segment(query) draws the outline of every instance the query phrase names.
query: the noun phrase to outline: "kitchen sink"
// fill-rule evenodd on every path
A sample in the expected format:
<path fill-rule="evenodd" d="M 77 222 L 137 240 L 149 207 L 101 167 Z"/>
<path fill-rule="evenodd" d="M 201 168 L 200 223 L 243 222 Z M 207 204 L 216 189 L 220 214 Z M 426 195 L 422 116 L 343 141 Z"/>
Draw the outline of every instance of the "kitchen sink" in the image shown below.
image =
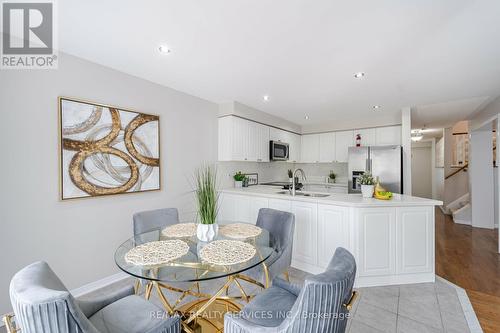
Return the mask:
<path fill-rule="evenodd" d="M 319 198 L 324 197 L 328 197 L 329 195 L 330 194 L 315 193 L 297 192 L 296 191 L 296 196 L 313 197 Z M 280 191 L 275 193 L 285 195 L 290 195 L 291 197 L 291 193 L 288 191 Z"/>

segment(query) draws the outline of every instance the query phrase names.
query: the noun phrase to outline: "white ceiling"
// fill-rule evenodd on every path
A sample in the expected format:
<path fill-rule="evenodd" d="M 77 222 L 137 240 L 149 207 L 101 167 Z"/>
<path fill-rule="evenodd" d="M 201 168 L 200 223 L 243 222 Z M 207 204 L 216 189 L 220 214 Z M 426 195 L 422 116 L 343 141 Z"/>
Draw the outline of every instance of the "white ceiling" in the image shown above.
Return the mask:
<path fill-rule="evenodd" d="M 432 127 L 445 128 L 453 126 L 456 122 L 467 119 L 482 107 L 484 107 L 491 99 L 487 96 L 465 99 L 433 104 L 417 106 L 412 109 L 412 128 L 420 128 L 427 127 L 430 123 Z"/>
<path fill-rule="evenodd" d="M 364 0 L 313 0 L 217 0 L 147 1 L 109 0 L 59 0 L 59 43 L 62 51 L 216 102 L 235 100 L 269 113 L 303 125 L 378 116 L 386 118 L 400 119 L 400 107 L 416 105 L 420 116 L 417 120 L 432 126 L 432 121 L 441 122 L 462 118 L 463 112 L 455 111 L 456 103 L 437 108 L 434 113 L 418 106 L 454 101 L 475 101 L 479 98 L 498 95 L 500 91 L 500 1 L 446 0 Z M 167 55 L 158 54 L 157 46 L 167 43 L 173 51 Z M 353 79 L 353 74 L 359 71 L 367 72 L 364 80 Z M 262 101 L 263 94 L 271 96 L 268 104 Z M 436 112 L 445 112 L 447 117 L 436 117 Z M 382 105 L 381 109 L 373 112 L 372 105 Z"/>

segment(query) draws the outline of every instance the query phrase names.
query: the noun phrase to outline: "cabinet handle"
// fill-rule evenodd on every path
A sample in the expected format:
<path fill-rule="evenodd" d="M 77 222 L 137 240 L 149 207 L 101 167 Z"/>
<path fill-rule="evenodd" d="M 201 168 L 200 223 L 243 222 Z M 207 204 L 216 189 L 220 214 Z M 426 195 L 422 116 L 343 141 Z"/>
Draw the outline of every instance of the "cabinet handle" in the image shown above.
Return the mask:
<path fill-rule="evenodd" d="M 259 160 L 259 162 L 263 160 L 261 159 L 257 159 L 258 162 Z"/>

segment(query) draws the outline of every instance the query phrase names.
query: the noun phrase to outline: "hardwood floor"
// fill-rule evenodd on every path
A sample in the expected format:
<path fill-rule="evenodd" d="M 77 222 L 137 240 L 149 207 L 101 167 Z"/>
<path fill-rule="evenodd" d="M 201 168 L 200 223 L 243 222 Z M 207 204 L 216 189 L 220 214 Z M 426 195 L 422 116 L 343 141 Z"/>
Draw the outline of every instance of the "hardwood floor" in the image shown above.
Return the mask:
<path fill-rule="evenodd" d="M 481 229 L 454 223 L 450 216 L 445 215 L 437 207 L 436 212 L 436 274 L 464 288 L 467 292 L 484 332 L 500 332 L 500 256 L 498 252 L 498 230 Z"/>

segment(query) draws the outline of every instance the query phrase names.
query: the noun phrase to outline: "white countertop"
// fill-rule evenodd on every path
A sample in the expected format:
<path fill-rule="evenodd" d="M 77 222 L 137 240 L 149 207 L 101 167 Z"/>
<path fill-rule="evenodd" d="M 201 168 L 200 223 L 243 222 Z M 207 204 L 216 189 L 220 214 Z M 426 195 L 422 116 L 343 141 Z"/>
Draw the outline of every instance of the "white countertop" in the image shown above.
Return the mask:
<path fill-rule="evenodd" d="M 357 207 L 381 207 L 434 206 L 443 205 L 442 201 L 428 199 L 398 194 L 394 194 L 392 200 L 380 200 L 373 198 L 364 198 L 359 194 L 330 194 L 326 197 L 315 197 L 293 196 L 286 194 L 277 194 L 277 192 L 283 191 L 280 187 L 261 185 L 258 185 L 245 188 L 228 188 L 221 191 L 223 193 L 229 193 L 245 195 L 258 196 L 271 198 L 309 202 L 314 202 L 320 204 L 326 204 L 342 206 Z M 305 193 L 321 193 L 319 192 L 313 192 L 305 191 Z"/>
<path fill-rule="evenodd" d="M 347 182 L 330 183 L 324 182 L 318 182 L 313 181 L 309 182 L 302 182 L 304 186 L 305 185 L 317 186 L 334 187 L 346 187 L 348 186 Z"/>

